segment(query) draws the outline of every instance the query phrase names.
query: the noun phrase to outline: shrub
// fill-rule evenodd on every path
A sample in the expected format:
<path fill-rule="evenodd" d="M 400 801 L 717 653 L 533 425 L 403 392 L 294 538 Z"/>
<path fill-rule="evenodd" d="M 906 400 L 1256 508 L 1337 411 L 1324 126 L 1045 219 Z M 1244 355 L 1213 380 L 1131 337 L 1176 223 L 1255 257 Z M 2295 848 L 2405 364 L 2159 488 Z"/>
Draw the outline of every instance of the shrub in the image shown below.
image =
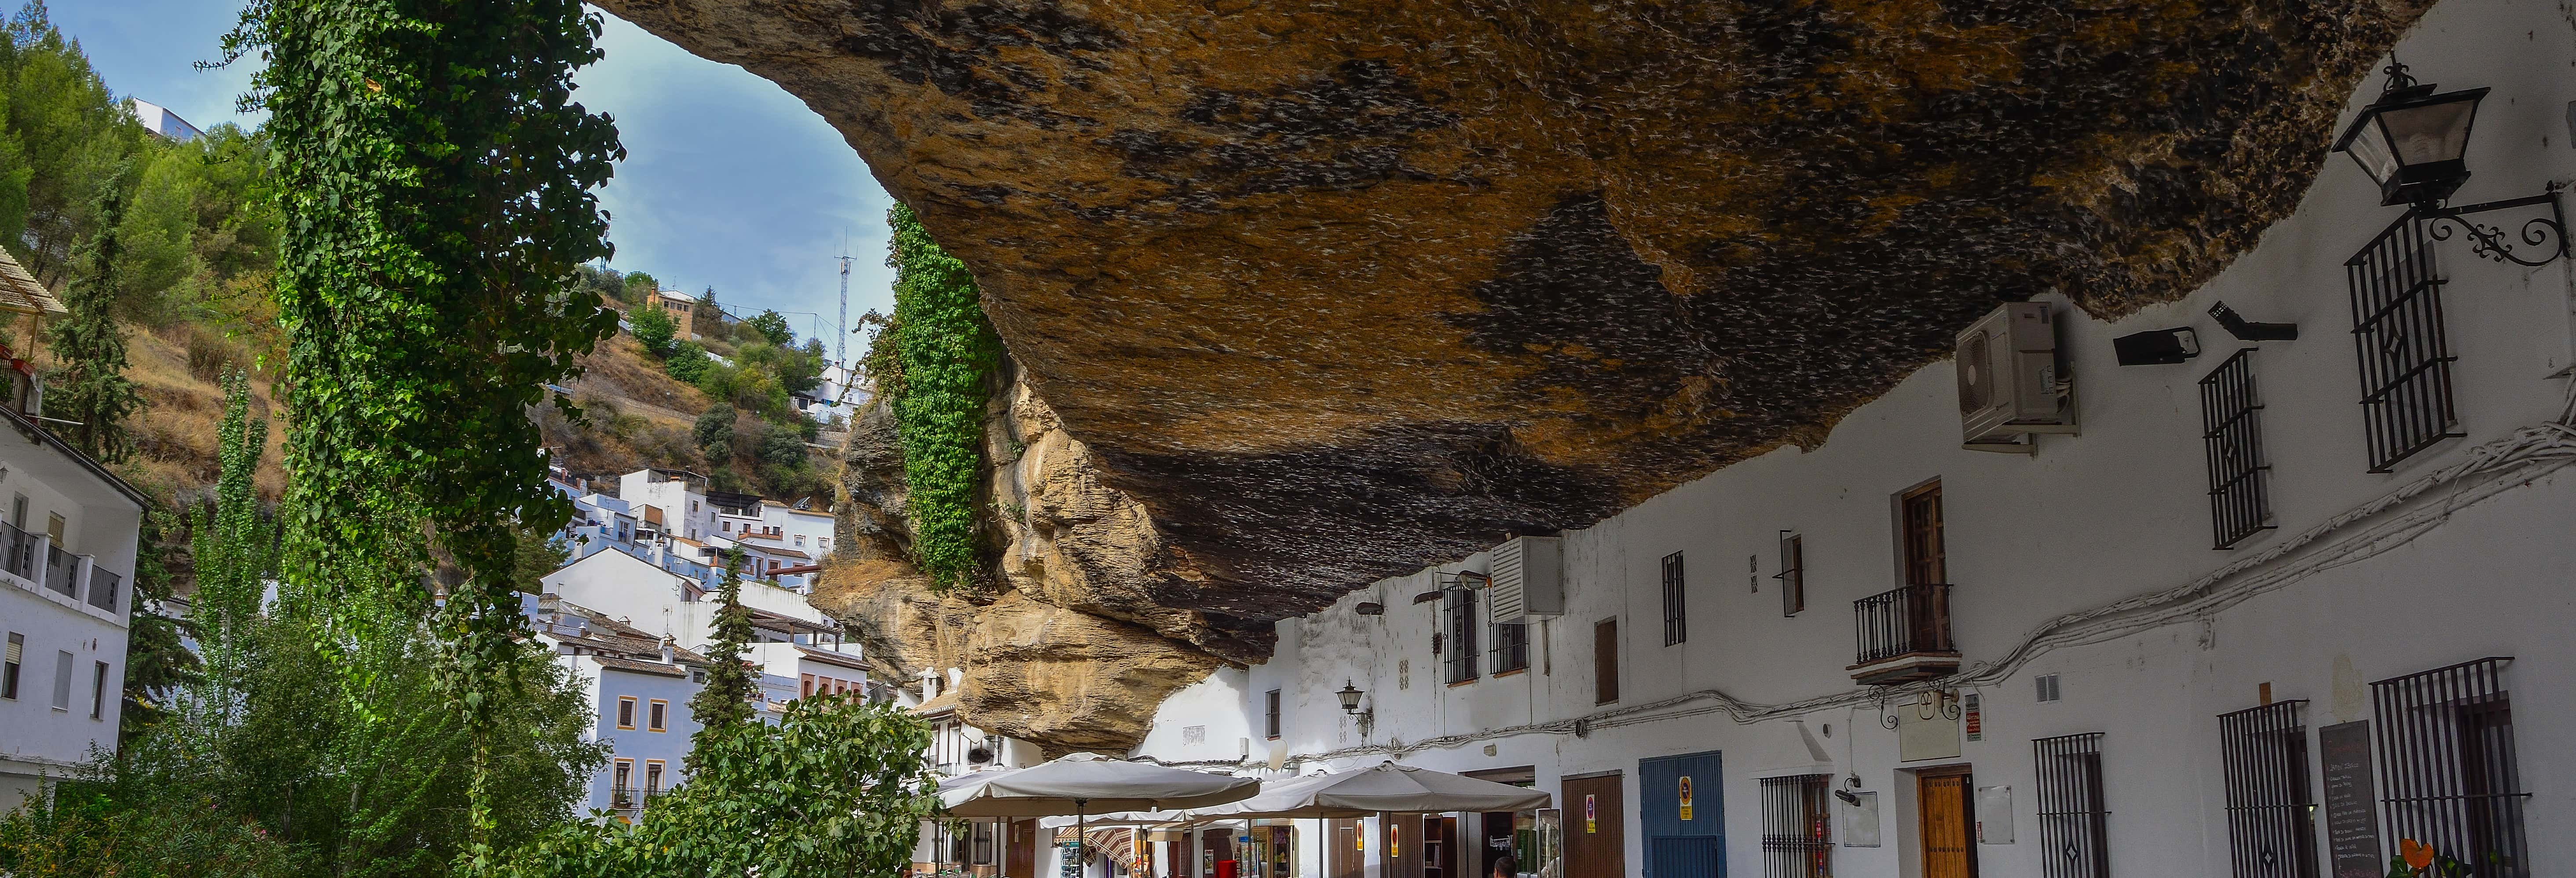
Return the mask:
<path fill-rule="evenodd" d="M 713 364 L 702 347 L 690 342 L 679 342 L 666 358 L 665 369 L 674 379 L 694 384 L 702 378 Z"/>
<path fill-rule="evenodd" d="M 660 308 L 649 303 L 629 311 L 629 320 L 632 334 L 647 351 L 653 355 L 667 357 L 673 355 L 673 343 L 677 330 L 676 324 L 668 314 Z"/>

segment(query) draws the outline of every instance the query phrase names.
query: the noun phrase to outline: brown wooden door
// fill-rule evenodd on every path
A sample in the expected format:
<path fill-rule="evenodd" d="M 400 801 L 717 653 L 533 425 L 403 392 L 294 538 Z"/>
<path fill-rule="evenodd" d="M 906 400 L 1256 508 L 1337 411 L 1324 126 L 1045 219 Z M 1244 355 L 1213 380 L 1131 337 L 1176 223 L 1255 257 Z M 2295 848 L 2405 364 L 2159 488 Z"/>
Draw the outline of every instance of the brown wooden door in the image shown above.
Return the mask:
<path fill-rule="evenodd" d="M 1565 838 L 1564 853 L 1566 878 L 1627 878 L 1624 862 L 1624 804 L 1621 775 L 1613 774 L 1586 778 L 1568 778 L 1563 781 L 1563 798 L 1560 803 Z"/>
<path fill-rule="evenodd" d="M 1970 776 L 1966 774 L 1920 775 L 1918 784 L 1919 837 L 1923 860 L 1921 875 L 1925 878 L 1974 878 L 1977 872 L 1971 832 L 1974 822 Z"/>
<path fill-rule="evenodd" d="M 1382 878 L 1425 878 L 1424 817 L 1418 814 L 1388 814 L 1381 818 L 1381 834 L 1385 841 L 1381 872 Z"/>
<path fill-rule="evenodd" d="M 1207 878 L 1215 878 L 1219 873 L 1218 863 L 1235 859 L 1233 830 L 1223 829 L 1202 830 L 1201 842 L 1202 860 Z"/>
<path fill-rule="evenodd" d="M 1035 867 L 1038 829 L 1035 819 L 1009 820 L 1005 829 L 1005 851 L 1003 875 L 1007 878 L 1038 878 Z"/>
<path fill-rule="evenodd" d="M 1327 878 L 1365 878 L 1365 835 L 1362 822 L 1357 819 L 1336 819 L 1327 821 L 1326 854 Z"/>
<path fill-rule="evenodd" d="M 1936 481 L 1908 491 L 1901 497 L 1905 578 L 1908 585 L 1947 583 L 1941 487 Z"/>

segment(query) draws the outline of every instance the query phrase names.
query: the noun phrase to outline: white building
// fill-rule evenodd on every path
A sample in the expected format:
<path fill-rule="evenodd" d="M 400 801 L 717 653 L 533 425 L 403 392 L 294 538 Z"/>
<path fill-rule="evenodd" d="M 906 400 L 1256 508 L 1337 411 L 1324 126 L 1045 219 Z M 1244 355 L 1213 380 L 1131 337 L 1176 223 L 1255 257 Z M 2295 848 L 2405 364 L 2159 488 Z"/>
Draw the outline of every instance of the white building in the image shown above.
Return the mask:
<path fill-rule="evenodd" d="M 596 611 L 657 637 L 670 637 L 682 647 L 702 651 L 713 638 L 714 617 L 720 606 L 713 596 L 714 590 L 698 579 L 666 570 L 649 561 L 623 551 L 605 551 L 582 558 L 542 578 L 544 593 Z M 796 644 L 824 651 L 846 651 L 854 657 L 858 646 L 842 642 L 839 624 L 812 607 L 799 593 L 748 578 L 742 584 L 741 601 L 753 614 L 756 641 Z"/>
<path fill-rule="evenodd" d="M 184 142 L 203 136 L 202 130 L 166 108 L 142 100 L 129 98 L 128 101 L 139 122 L 147 131 L 171 141 Z"/>
<path fill-rule="evenodd" d="M 652 468 L 625 474 L 619 479 L 618 496 L 632 512 L 638 524 L 638 540 L 665 534 L 700 541 L 717 532 L 715 508 L 707 502 L 706 481 L 702 476 L 678 470 Z"/>
<path fill-rule="evenodd" d="M 0 812 L 38 792 L 45 777 L 65 775 L 100 751 L 111 753 L 117 748 L 134 565 L 145 497 L 100 466 L 56 438 L 33 415 L 37 397 L 30 372 L 6 365 L 5 352 L 0 352 L 0 379 L 10 382 L 10 403 L 0 409 L 0 498 L 6 498 L 5 520 L 0 520 L 0 637 L 5 637 L 5 657 L 0 657 Z"/>
<path fill-rule="evenodd" d="M 611 744 L 610 763 L 591 779 L 584 810 L 602 812 L 613 818 L 632 821 L 656 796 L 678 785 L 683 779 L 683 764 L 698 726 L 687 705 L 705 683 L 708 658 L 616 620 L 601 612 L 549 596 L 529 600 L 529 615 L 538 640 L 550 648 L 587 693 L 594 712 L 589 739 Z"/>
<path fill-rule="evenodd" d="M 1588 528 L 1524 544 L 1518 626 L 1491 614 L 1513 577 L 1484 554 L 1365 587 L 1327 610 L 1280 624 L 1276 657 L 1252 669 L 1224 670 L 1164 702 L 1139 753 L 1170 762 L 1235 764 L 1247 772 L 1345 770 L 1386 760 L 1529 783 L 1558 794 L 1552 812 L 1248 825 L 1247 878 L 1482 876 L 1492 852 L 1517 851 L 1525 873 L 1548 876 L 2017 876 L 2383 874 L 2401 838 L 2429 839 L 2494 876 L 2576 874 L 2576 652 L 2570 645 L 2576 445 L 2568 408 L 2576 354 L 2576 261 L 2534 269 L 2484 258 L 2473 235 L 2407 221 L 2344 156 L 2332 156 L 2300 210 L 2213 281 L 2180 301 L 2105 324 L 2043 296 L 2081 434 L 2040 434 L 2028 454 L 1963 449 L 1961 372 L 1949 361 L 1926 367 L 1840 421 L 1821 448 L 1784 447 L 1671 490 Z M 2576 175 L 2565 110 L 2576 97 L 2576 39 L 2557 5 L 2513 1 L 2437 6 L 2399 47 L 2417 76 L 2451 90 L 2491 85 L 2465 158 L 2475 173 L 2453 204 L 2527 197 Z M 2187 326 L 2201 351 L 2178 365 L 2119 365 L 2113 339 Z M 2531 260 L 2559 245 L 2519 237 L 2546 204 L 2473 216 Z M 2210 314 L 2222 302 L 2250 321 L 2297 324 L 2298 339 L 2244 342 Z M 2351 96 L 2346 122 L 2382 92 L 2376 77 Z M 1361 693 L 1357 715 L 1339 706 L 1345 687 Z"/>
<path fill-rule="evenodd" d="M 941 780 L 979 772 L 1023 768 L 1044 761 L 1044 754 L 1034 744 L 991 733 L 966 723 L 957 711 L 962 669 L 922 670 L 913 689 L 896 691 L 895 700 L 932 726 L 932 743 L 923 756 Z M 982 876 L 1033 874 L 1039 861 L 1034 848 L 1041 832 L 1035 820 L 976 819 L 963 821 L 964 832 L 940 821 L 924 821 L 912 857 L 915 873 L 946 873 Z"/>

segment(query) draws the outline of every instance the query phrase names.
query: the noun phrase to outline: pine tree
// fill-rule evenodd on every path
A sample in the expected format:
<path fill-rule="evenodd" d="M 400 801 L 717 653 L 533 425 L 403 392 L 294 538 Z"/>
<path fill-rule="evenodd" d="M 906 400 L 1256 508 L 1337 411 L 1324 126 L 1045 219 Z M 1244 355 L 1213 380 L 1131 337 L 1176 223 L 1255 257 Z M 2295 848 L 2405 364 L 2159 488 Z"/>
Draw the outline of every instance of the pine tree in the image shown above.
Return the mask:
<path fill-rule="evenodd" d="M 742 584 L 739 574 L 743 556 L 738 548 L 727 551 L 725 575 L 718 592 L 719 608 L 716 614 L 709 660 L 713 663 L 704 686 L 688 703 L 692 718 L 701 726 L 700 735 L 752 721 L 750 702 L 757 694 L 756 682 L 741 655 L 754 636 L 751 611 L 740 603 Z M 688 770 L 696 770 L 692 760 Z"/>
<path fill-rule="evenodd" d="M 123 375 L 128 363 L 125 337 L 112 316 L 118 296 L 116 269 L 120 249 L 117 229 L 124 211 L 124 198 L 112 189 L 99 200 L 100 227 L 82 248 L 80 269 L 63 298 L 70 315 L 50 329 L 49 342 L 61 366 L 51 378 L 45 408 L 68 423 L 62 431 L 67 442 L 94 459 L 110 463 L 125 460 L 133 450 L 133 439 L 125 421 L 142 408 L 143 400 L 135 384 Z"/>

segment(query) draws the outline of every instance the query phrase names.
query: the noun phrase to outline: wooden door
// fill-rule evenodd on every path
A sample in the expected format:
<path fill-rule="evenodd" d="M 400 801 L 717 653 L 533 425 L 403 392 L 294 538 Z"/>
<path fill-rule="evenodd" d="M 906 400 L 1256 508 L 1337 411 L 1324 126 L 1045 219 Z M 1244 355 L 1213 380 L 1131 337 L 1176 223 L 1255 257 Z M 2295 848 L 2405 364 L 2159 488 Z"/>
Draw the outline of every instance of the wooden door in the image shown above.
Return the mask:
<path fill-rule="evenodd" d="M 1201 841 L 1202 861 L 1205 865 L 1207 878 L 1216 878 L 1221 867 L 1214 864 L 1235 859 L 1234 848 L 1234 831 L 1227 829 L 1208 829 L 1202 831 Z"/>
<path fill-rule="evenodd" d="M 1037 839 L 1039 832 L 1036 819 L 1009 820 L 1006 829 L 1004 875 L 1008 878 L 1037 878 L 1036 861 Z"/>
<path fill-rule="evenodd" d="M 1418 814 L 1387 814 L 1380 818 L 1381 853 L 1381 878 L 1426 878 L 1424 849 L 1423 816 Z"/>
<path fill-rule="evenodd" d="M 1904 574 L 1907 586 L 1947 585 L 1946 552 L 1940 482 L 1935 481 L 1906 492 L 1901 499 L 1904 546 Z M 1946 588 L 1916 589 L 1905 603 L 1912 652 L 1949 650 L 1949 624 Z"/>
<path fill-rule="evenodd" d="M 1327 821 L 1326 858 L 1327 878 L 1364 878 L 1365 870 L 1366 837 L 1362 822 L 1357 819 L 1336 819 Z"/>
<path fill-rule="evenodd" d="M 1563 798 L 1560 803 L 1565 835 L 1565 870 L 1567 878 L 1627 878 L 1624 862 L 1624 811 L 1621 775 L 1615 774 L 1565 779 L 1562 784 Z"/>
<path fill-rule="evenodd" d="M 1923 860 L 1921 874 L 1925 878 L 1975 878 L 1977 873 L 1972 830 L 1974 822 L 1970 775 L 1963 773 L 1918 776 L 1919 837 Z"/>

